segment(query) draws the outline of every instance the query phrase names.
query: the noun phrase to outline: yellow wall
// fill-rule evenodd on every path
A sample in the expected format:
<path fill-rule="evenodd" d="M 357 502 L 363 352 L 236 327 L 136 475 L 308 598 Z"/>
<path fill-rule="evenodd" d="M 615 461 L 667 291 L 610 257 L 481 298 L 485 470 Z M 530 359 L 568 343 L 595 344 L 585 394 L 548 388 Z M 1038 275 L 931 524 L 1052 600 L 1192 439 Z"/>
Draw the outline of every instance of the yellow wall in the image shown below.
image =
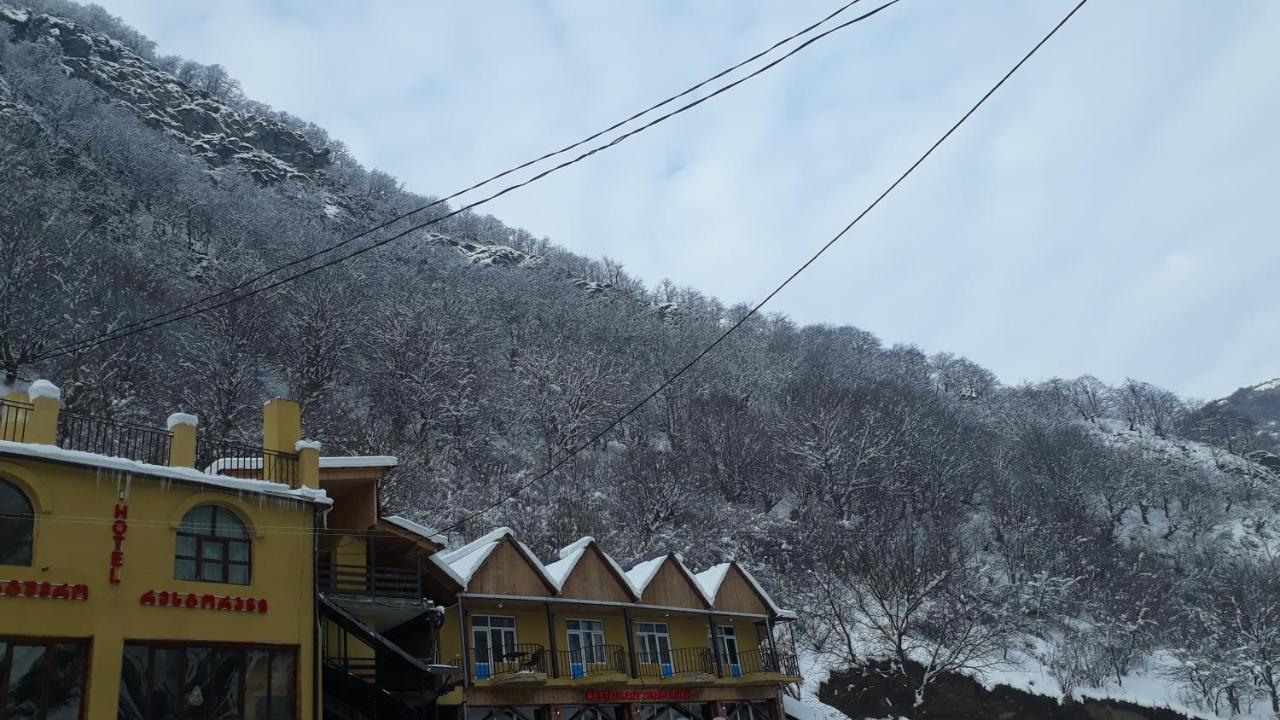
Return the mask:
<path fill-rule="evenodd" d="M 312 718 L 314 605 L 313 600 L 313 506 L 291 501 L 265 500 L 176 483 L 164 487 L 160 480 L 29 460 L 0 459 L 0 476 L 26 491 L 35 508 L 34 560 L 30 567 L 0 565 L 0 580 L 35 580 L 89 585 L 87 602 L 0 597 L 0 635 L 92 638 L 87 703 L 90 720 L 116 719 L 123 642 L 127 640 L 273 644 L 297 647 L 299 718 Z M 252 539 L 252 575 L 250 586 L 174 580 L 174 559 L 177 525 L 187 510 L 205 502 L 231 508 L 248 526 Z M 270 605 L 267 614 L 141 606 L 140 597 L 149 590 L 265 598 Z M 112 517 L 118 501 L 128 505 L 128 526 L 124 544 L 120 584 L 108 583 L 112 538 Z"/>

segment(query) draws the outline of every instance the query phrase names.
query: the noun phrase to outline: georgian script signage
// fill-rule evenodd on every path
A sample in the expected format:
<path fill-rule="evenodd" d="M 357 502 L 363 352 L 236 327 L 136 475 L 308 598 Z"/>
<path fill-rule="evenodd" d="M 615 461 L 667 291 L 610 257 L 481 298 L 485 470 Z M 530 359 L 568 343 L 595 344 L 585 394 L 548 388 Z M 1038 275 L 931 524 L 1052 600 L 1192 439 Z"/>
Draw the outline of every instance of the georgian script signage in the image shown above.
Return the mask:
<path fill-rule="evenodd" d="M 115 508 L 113 521 L 111 528 L 113 548 L 110 554 L 109 580 L 110 584 L 120 584 L 120 570 L 123 565 L 123 544 L 128 528 L 128 522 L 127 517 L 128 509 L 127 505 L 117 504 Z"/>
<path fill-rule="evenodd" d="M 89 594 L 89 586 L 82 584 L 52 583 L 47 581 L 19 580 L 0 581 L 0 597 L 19 598 L 26 598 L 50 600 L 87 601 Z"/>
<path fill-rule="evenodd" d="M 163 607 L 223 611 L 244 613 L 265 614 L 270 607 L 266 598 L 247 598 L 235 596 L 216 596 L 209 594 L 184 593 L 152 590 L 144 593 L 140 598 L 140 604 L 149 607 Z"/>
<path fill-rule="evenodd" d="M 602 690 L 586 692 L 586 703 L 626 703 L 667 702 L 686 702 L 694 699 L 694 693 L 692 689 L 648 689 L 644 690 Z"/>

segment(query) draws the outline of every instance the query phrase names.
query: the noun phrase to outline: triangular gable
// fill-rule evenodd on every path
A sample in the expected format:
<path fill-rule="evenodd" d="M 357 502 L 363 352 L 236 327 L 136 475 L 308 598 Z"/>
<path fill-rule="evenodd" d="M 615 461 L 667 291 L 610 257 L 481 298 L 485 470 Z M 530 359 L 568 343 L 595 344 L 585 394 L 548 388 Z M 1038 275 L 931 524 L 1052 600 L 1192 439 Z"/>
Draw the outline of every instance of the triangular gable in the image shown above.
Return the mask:
<path fill-rule="evenodd" d="M 713 606 L 716 610 L 764 615 L 776 614 L 776 609 L 771 607 L 771 600 L 753 579 L 735 562 L 730 564 L 724 571 L 713 598 Z"/>
<path fill-rule="evenodd" d="M 641 603 L 649 605 L 703 609 L 709 608 L 711 604 L 694 577 L 677 555 L 666 555 L 654 568 L 641 593 Z"/>
<path fill-rule="evenodd" d="M 386 516 L 378 519 L 377 527 L 380 531 L 391 534 L 409 541 L 431 553 L 435 553 L 442 550 L 447 541 L 446 537 L 426 527 L 399 516 Z"/>
<path fill-rule="evenodd" d="M 484 552 L 484 557 L 475 561 L 466 589 L 469 594 L 479 594 L 530 597 L 551 597 L 556 595 L 558 587 L 546 573 L 542 565 L 523 544 L 510 537 L 504 537 Z M 458 563 L 473 560 L 469 555 L 450 564 L 456 568 Z"/>
<path fill-rule="evenodd" d="M 561 566 L 559 578 L 561 596 L 569 598 L 619 602 L 635 602 L 639 596 L 621 569 L 592 539 L 586 537 L 587 542 L 563 549 L 561 560 L 554 564 Z"/>

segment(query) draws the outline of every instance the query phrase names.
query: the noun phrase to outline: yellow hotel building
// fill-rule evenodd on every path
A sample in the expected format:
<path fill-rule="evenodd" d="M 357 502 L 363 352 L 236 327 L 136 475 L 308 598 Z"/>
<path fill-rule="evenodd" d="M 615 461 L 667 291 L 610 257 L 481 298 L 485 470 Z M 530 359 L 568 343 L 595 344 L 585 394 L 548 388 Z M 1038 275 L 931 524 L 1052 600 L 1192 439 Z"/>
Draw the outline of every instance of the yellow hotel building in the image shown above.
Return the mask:
<path fill-rule="evenodd" d="M 744 568 L 730 561 L 695 574 L 675 555 L 665 555 L 624 570 L 589 537 L 572 544 L 546 564 L 504 527 L 451 550 L 445 537 L 409 520 L 380 513 L 379 485 L 397 461 L 390 457 L 320 457 L 318 444 L 303 440 L 297 404 L 277 399 L 264 406 L 262 447 L 204 439 L 191 415 L 174 414 L 162 430 L 62 412 L 57 387 L 39 380 L 23 393 L 11 393 L 0 406 L 0 720 L 217 719 L 292 720 L 296 718 L 486 720 L 784 720 L 785 689 L 800 681 L 792 643 L 784 631 L 795 615 L 779 608 Z"/>

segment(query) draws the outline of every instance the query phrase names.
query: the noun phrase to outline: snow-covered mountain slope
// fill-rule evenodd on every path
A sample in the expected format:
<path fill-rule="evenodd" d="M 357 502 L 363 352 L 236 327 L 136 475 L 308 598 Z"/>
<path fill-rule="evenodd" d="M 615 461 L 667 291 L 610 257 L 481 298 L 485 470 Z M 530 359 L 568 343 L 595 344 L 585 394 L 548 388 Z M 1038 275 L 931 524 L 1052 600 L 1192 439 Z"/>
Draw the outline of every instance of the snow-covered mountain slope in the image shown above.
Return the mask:
<path fill-rule="evenodd" d="M 1280 377 L 1256 385 L 1240 388 L 1227 397 L 1212 401 L 1210 405 L 1231 415 L 1245 418 L 1252 422 L 1252 429 L 1257 439 L 1258 449 L 1269 452 L 1274 455 L 1280 455 Z M 1280 463 L 1274 464 L 1280 471 Z"/>
<path fill-rule="evenodd" d="M 194 153 L 215 167 L 236 164 L 262 182 L 274 182 L 293 177 L 309 176 L 329 166 L 329 150 L 312 146 L 304 136 L 275 121 L 240 113 L 207 93 L 193 88 L 140 56 L 120 42 L 60 17 L 35 13 L 0 2 L 0 27 L 10 32 L 15 40 L 36 42 L 58 53 L 67 73 L 88 82 L 156 128 L 188 145 Z"/>

